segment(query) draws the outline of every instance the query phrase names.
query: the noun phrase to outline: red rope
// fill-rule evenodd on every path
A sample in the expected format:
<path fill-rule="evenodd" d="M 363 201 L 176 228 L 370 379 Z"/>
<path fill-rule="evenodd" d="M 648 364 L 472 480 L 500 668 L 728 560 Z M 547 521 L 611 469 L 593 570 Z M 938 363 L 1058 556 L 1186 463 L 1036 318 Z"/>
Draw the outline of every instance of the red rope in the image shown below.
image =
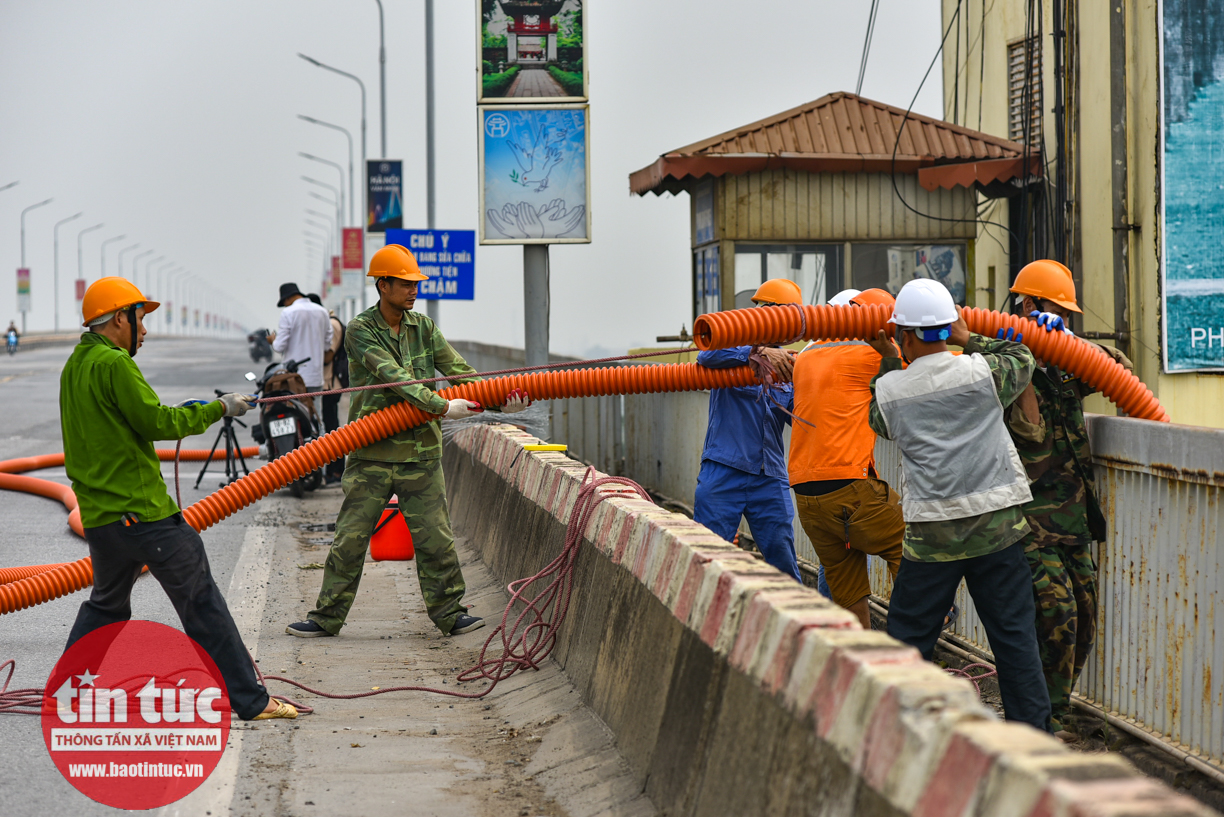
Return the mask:
<path fill-rule="evenodd" d="M 595 468 L 590 467 L 585 474 L 567 525 L 564 545 L 559 555 L 535 575 L 509 583 L 511 598 L 498 625 L 485 641 L 476 664 L 458 675 L 456 680 L 460 683 L 484 679 L 490 683 L 477 693 L 415 685 L 402 685 L 349 694 L 329 693 L 279 675 L 264 675 L 252 660 L 260 681 L 280 681 L 325 698 L 351 700 L 400 691 L 419 691 L 470 699 L 482 698 L 492 692 L 496 685 L 523 669 L 538 669 L 556 645 L 557 633 L 568 613 L 573 587 L 573 569 L 584 533 L 599 503 L 609 495 L 598 492 L 599 487 L 615 484 L 626 487 L 647 501 L 652 501 L 645 489 L 628 478 L 609 476 L 597 478 Z M 0 689 L 0 714 L 40 714 L 43 689 L 6 690 L 16 665 L 13 660 L 0 663 L 0 672 L 9 667 L 8 678 Z M 313 713 L 313 708 L 282 695 L 274 695 L 277 699 L 287 701 L 304 714 Z M 495 640 L 500 641 L 500 653 L 490 657 L 489 650 Z M 548 582 L 540 591 L 529 597 L 532 587 L 541 582 Z"/>
<path fill-rule="evenodd" d="M 979 681 L 993 677 L 997 677 L 997 670 L 989 664 L 983 663 L 973 663 L 961 668 L 955 668 L 949 667 L 945 669 L 947 673 L 968 679 L 973 683 L 980 697 L 981 693 Z M 967 671 L 978 668 L 986 669 L 986 672 L 974 675 Z"/>

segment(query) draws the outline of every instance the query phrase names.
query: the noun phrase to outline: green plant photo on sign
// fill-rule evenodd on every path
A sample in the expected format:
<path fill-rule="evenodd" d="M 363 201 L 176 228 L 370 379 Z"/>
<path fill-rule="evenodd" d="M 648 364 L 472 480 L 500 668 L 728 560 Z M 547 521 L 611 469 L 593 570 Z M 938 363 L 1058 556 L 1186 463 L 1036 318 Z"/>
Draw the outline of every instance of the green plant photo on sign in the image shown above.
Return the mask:
<path fill-rule="evenodd" d="M 480 65 L 481 75 L 480 102 L 516 101 L 535 102 L 577 100 L 586 98 L 584 26 L 584 0 L 480 0 Z"/>

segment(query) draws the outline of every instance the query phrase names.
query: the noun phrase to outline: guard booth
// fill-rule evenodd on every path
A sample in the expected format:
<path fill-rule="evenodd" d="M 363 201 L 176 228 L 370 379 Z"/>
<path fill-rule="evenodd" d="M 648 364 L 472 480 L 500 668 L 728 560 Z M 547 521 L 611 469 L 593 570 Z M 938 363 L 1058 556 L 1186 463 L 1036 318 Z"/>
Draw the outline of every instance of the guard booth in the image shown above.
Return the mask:
<path fill-rule="evenodd" d="M 787 111 L 670 152 L 629 177 L 632 194 L 689 192 L 691 201 L 692 281 L 693 315 L 747 306 L 754 290 L 767 278 L 790 278 L 801 286 L 805 303 L 820 304 L 843 288 L 883 288 L 895 294 L 906 281 L 924 276 L 944 282 L 960 305 L 975 305 L 974 241 L 977 231 L 979 193 L 988 198 L 1008 196 L 1040 175 L 1041 163 L 1024 145 L 846 93 L 835 93 Z"/>

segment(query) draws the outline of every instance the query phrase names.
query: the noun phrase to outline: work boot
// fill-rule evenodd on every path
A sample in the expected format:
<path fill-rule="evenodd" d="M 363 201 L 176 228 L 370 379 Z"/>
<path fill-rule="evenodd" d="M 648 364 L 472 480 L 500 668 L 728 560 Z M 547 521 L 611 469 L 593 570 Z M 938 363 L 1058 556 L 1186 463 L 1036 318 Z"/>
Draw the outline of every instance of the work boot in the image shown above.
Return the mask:
<path fill-rule="evenodd" d="M 311 619 L 291 624 L 286 627 L 286 633 L 298 637 L 306 638 L 321 637 L 329 637 L 334 634 L 328 632 L 318 624 Z"/>
<path fill-rule="evenodd" d="M 463 613 L 458 616 L 450 632 L 450 635 L 457 635 L 467 633 L 483 627 L 485 624 L 483 618 L 473 616 Z"/>

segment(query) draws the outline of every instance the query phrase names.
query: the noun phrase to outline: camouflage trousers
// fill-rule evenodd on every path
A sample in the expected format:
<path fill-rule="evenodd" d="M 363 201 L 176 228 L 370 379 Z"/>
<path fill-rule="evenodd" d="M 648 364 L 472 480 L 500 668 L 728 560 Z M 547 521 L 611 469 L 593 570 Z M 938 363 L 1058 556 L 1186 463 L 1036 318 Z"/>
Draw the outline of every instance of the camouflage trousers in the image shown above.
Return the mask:
<path fill-rule="evenodd" d="M 307 617 L 334 635 L 342 628 L 356 596 L 371 535 L 392 494 L 396 495 L 413 539 L 418 579 L 428 615 L 443 633 L 449 633 L 456 619 L 465 609 L 461 604 L 466 588 L 454 545 L 445 493 L 445 483 L 440 459 L 405 463 L 391 463 L 348 458 L 341 485 L 345 498 L 337 518 L 335 536 L 327 559 L 316 608 Z"/>
<path fill-rule="evenodd" d="M 1089 544 L 1039 547 L 1026 553 L 1033 579 L 1036 611 L 1036 628 L 1041 660 L 1052 708 L 1052 724 L 1054 731 L 1060 731 L 1071 712 L 1071 692 L 1084 666 L 1096 634 L 1097 604 L 1096 570 Z"/>

